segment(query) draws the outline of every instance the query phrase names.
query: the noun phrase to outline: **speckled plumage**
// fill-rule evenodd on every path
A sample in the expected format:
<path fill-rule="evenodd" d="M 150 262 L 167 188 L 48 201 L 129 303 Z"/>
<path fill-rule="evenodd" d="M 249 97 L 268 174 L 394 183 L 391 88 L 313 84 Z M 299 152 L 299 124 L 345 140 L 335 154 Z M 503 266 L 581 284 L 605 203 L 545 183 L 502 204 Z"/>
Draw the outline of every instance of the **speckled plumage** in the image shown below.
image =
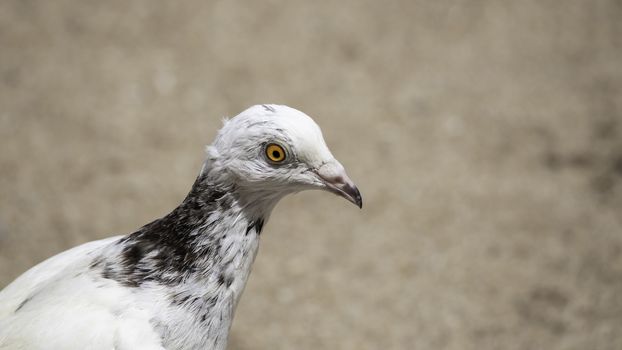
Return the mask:
<path fill-rule="evenodd" d="M 180 205 L 167 215 L 144 226 L 134 233 L 85 244 L 55 256 L 29 270 L 0 293 L 0 349 L 224 349 L 236 306 L 248 278 L 258 247 L 261 230 L 278 200 L 290 193 L 318 187 L 340 195 L 361 206 L 360 194 L 325 145 L 319 128 L 307 115 L 285 106 L 261 105 L 252 107 L 225 123 L 212 145 L 207 148 L 207 159 L 189 194 Z M 267 160 L 264 151 L 267 144 L 277 142 L 287 153 L 286 161 L 276 164 Z"/>

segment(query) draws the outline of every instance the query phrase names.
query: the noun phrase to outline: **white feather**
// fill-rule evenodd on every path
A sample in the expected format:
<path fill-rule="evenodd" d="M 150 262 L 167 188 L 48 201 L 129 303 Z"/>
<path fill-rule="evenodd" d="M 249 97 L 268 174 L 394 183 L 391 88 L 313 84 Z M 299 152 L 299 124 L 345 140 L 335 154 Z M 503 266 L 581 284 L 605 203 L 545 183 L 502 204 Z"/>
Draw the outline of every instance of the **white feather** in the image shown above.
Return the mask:
<path fill-rule="evenodd" d="M 87 243 L 59 254 L 33 267 L 0 292 L 0 349 L 118 349 L 159 349 L 160 339 L 149 324 L 150 312 L 140 308 L 130 290 L 118 287 L 116 282 L 102 278 L 87 268 L 94 254 L 120 239 L 120 236 Z M 19 313 L 13 312 L 21 306 Z"/>

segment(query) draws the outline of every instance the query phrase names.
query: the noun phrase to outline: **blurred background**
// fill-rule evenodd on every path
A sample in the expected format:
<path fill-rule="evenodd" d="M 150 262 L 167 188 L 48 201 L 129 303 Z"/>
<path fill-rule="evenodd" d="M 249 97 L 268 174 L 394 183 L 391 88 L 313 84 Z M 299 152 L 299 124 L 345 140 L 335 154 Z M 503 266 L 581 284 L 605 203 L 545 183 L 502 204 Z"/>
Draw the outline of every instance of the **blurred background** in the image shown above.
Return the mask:
<path fill-rule="evenodd" d="M 203 146 L 211 142 L 224 116 L 233 116 L 255 103 L 284 103 L 310 114 L 323 129 L 328 145 L 361 189 L 365 203 L 362 211 L 331 194 L 308 192 L 292 196 L 278 205 L 263 234 L 261 248 L 234 323 L 229 348 L 235 350 L 270 349 L 622 349 L 622 2 L 614 0 L 526 1 L 275 1 L 253 2 L 207 1 L 47 1 L 5 0 L 0 3 L 0 288 L 44 258 L 84 242 L 131 231 L 173 209 L 184 197 L 203 163 Z"/>

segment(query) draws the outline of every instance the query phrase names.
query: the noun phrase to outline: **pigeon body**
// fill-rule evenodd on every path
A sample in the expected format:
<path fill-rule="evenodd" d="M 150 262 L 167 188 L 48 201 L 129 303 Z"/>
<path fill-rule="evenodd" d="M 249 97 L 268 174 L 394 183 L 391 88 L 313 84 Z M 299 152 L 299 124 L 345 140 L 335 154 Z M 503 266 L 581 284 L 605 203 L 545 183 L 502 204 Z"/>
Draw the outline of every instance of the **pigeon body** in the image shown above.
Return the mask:
<path fill-rule="evenodd" d="M 244 288 L 257 252 L 261 231 L 276 203 L 287 194 L 309 189 L 324 189 L 339 195 L 361 207 L 361 196 L 339 162 L 335 160 L 324 141 L 319 127 L 304 113 L 285 106 L 259 105 L 250 108 L 225 123 L 212 144 L 207 149 L 207 158 L 191 190 L 182 203 L 169 214 L 144 226 L 131 234 L 87 243 L 54 256 L 29 270 L 0 292 L 0 349 L 225 349 L 234 311 Z"/>

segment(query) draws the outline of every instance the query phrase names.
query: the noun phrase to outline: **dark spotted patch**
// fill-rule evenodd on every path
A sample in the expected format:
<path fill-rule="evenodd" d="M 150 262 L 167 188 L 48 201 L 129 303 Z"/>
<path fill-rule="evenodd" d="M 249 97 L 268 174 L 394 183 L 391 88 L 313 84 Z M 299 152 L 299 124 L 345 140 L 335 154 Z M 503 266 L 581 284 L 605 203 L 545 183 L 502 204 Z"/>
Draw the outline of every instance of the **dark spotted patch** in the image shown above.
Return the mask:
<path fill-rule="evenodd" d="M 181 305 L 185 303 L 190 297 L 190 295 L 185 291 L 181 291 L 183 292 L 175 292 L 168 295 L 169 299 L 169 301 L 173 304 L 177 305 Z"/>
<path fill-rule="evenodd" d="M 251 230 L 254 229 L 257 235 L 260 235 L 264 224 L 264 220 L 263 219 L 259 219 L 253 222 L 252 223 L 252 224 L 247 227 L 246 231 L 246 235 L 248 235 Z"/>
<path fill-rule="evenodd" d="M 22 309 L 26 304 L 32 300 L 34 296 L 32 295 L 29 296 L 21 302 L 15 310 L 14 313 L 16 313 Z"/>
<path fill-rule="evenodd" d="M 206 304 L 207 308 L 213 308 L 216 304 L 218 300 L 219 299 L 215 296 L 211 296 L 213 297 L 209 297 L 206 301 Z"/>
<path fill-rule="evenodd" d="M 207 185 L 205 179 L 199 178 L 182 204 L 165 217 L 148 224 L 118 243 L 124 245 L 121 255 L 121 264 L 113 271 L 102 270 L 104 277 L 114 279 L 127 286 L 137 287 L 148 281 L 154 281 L 160 284 L 169 285 L 179 284 L 186 277 L 197 270 L 197 261 L 201 258 L 213 256 L 217 253 L 216 244 L 208 245 L 201 249 L 196 248 L 197 237 L 191 233 L 204 226 L 207 231 L 218 222 L 207 222 L 209 215 L 216 210 L 223 210 L 231 205 L 231 199 L 226 190 Z"/>
<path fill-rule="evenodd" d="M 209 217 L 215 212 L 224 212 L 231 207 L 234 200 L 234 188 L 225 188 L 209 183 L 205 174 L 196 180 L 190 192 L 181 204 L 169 214 L 148 224 L 116 243 L 123 247 L 120 254 L 120 262 L 105 261 L 100 257 L 94 259 L 90 266 L 101 271 L 102 277 L 114 280 L 127 287 L 138 287 L 147 282 L 154 282 L 161 285 L 176 286 L 197 272 L 204 272 L 206 267 L 198 265 L 206 261 L 214 263 L 220 259 L 221 237 L 210 237 L 209 232 L 220 223 Z M 263 220 L 256 220 L 249 228 L 254 228 L 259 233 L 263 225 Z M 199 229 L 203 232 L 197 235 Z"/>
<path fill-rule="evenodd" d="M 221 273 L 218 278 L 218 284 L 221 285 L 225 285 L 227 288 L 230 287 L 233 281 L 233 280 L 232 276 L 227 276 L 223 273 Z"/>
<path fill-rule="evenodd" d="M 100 267 L 103 262 L 103 258 L 100 256 L 99 256 L 92 261 L 90 265 L 89 265 L 91 269 L 95 269 L 99 267 Z"/>
<path fill-rule="evenodd" d="M 264 104 L 262 106 L 266 111 L 274 113 L 275 112 L 277 111 L 271 106 Z"/>

